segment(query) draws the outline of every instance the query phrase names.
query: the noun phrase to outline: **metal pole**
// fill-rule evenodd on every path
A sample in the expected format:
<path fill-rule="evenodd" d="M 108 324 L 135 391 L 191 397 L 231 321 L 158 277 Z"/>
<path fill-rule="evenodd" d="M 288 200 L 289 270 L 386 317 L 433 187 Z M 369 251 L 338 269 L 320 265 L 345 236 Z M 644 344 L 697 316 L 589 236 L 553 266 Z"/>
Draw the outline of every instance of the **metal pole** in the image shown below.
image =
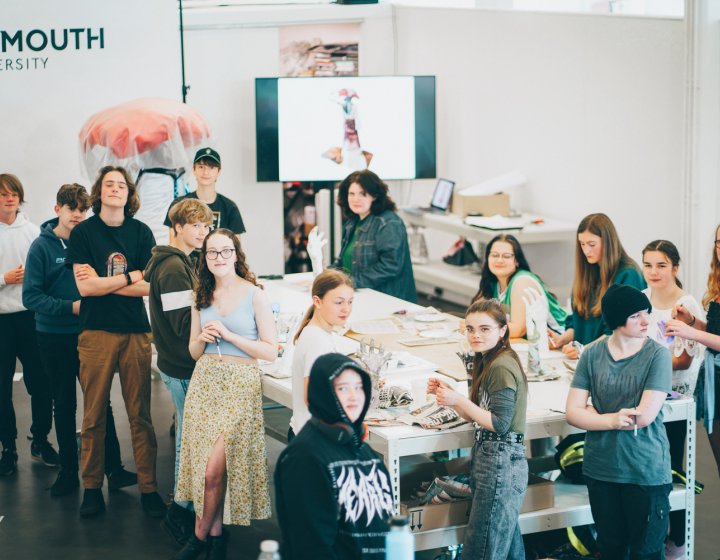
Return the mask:
<path fill-rule="evenodd" d="M 182 102 L 186 103 L 187 92 L 190 88 L 190 86 L 186 85 L 185 76 L 184 44 L 184 34 L 183 13 L 182 0 L 178 0 L 179 9 L 180 29 L 180 39 L 181 61 L 182 89 Z"/>

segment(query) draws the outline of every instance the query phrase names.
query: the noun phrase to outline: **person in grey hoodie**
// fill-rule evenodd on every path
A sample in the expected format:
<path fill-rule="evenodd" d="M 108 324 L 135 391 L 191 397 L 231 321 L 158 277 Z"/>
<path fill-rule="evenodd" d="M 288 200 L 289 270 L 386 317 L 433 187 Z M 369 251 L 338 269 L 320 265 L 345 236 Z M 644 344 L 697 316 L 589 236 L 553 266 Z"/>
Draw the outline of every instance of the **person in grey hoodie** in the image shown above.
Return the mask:
<path fill-rule="evenodd" d="M 207 204 L 195 198 L 186 198 L 171 207 L 169 217 L 172 228 L 169 245 L 157 246 L 152 249 L 152 256 L 145 269 L 144 276 L 150 287 L 149 301 L 151 327 L 156 348 L 158 368 L 176 407 L 176 424 L 175 487 L 177 481 L 183 420 L 184 404 L 195 362 L 189 352 L 192 294 L 196 278 L 194 262 L 191 257 L 193 251 L 201 248 L 213 219 L 213 213 Z M 194 532 L 195 518 L 192 502 L 173 502 L 161 524 L 178 544 L 184 544 Z"/>
<path fill-rule="evenodd" d="M 50 385 L 38 356 L 33 312 L 27 311 L 22 302 L 22 287 L 25 261 L 29 247 L 39 233 L 38 226 L 31 223 L 19 208 L 24 202 L 24 189 L 18 178 L 11 174 L 0 174 L 0 439 L 3 449 L 0 459 L 0 476 L 8 476 L 16 472 L 18 455 L 16 446 L 17 432 L 16 418 L 12 400 L 13 384 L 17 358 L 21 362 L 24 382 L 31 399 L 32 421 L 31 431 L 32 435 L 31 454 L 33 458 L 51 466 L 58 466 L 58 455 L 47 440 L 52 422 Z"/>
<path fill-rule="evenodd" d="M 77 184 L 65 184 L 58 190 L 54 209 L 57 217 L 42 224 L 39 238 L 34 240 L 28 251 L 22 290 L 23 305 L 35 315 L 39 355 L 51 384 L 56 434 L 59 448 L 59 460 L 61 469 L 55 482 L 50 489 L 51 497 L 67 495 L 79 486 L 78 471 L 78 448 L 76 436 L 76 380 L 79 370 L 78 344 L 80 297 L 71 268 L 66 267 L 67 245 L 71 230 L 84 219 L 89 205 L 89 197 L 84 187 Z M 137 475 L 123 468 L 111 406 L 108 401 L 107 417 L 105 469 L 110 490 L 115 490 L 137 483 Z"/>

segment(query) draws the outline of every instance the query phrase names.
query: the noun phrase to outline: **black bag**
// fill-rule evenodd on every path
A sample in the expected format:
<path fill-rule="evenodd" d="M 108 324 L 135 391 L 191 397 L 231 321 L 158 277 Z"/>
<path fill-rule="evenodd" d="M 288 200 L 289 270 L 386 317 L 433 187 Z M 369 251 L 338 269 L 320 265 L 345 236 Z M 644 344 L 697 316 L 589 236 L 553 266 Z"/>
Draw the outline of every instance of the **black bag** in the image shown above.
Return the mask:
<path fill-rule="evenodd" d="M 457 266 L 464 266 L 473 264 L 480 261 L 479 260 L 469 241 L 462 237 L 456 241 L 443 258 L 445 263 Z"/>

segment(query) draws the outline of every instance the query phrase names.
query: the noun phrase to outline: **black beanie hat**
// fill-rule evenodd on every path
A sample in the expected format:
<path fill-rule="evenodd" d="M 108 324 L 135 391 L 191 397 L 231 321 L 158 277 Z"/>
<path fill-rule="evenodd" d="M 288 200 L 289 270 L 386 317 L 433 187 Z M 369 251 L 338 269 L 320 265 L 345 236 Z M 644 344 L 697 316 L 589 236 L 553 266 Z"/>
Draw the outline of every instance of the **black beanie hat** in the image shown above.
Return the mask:
<path fill-rule="evenodd" d="M 601 305 L 603 318 L 608 327 L 613 330 L 621 326 L 625 325 L 628 317 L 640 311 L 646 310 L 651 312 L 652 308 L 651 303 L 645 294 L 632 286 L 620 284 L 620 285 L 615 284 L 610 287 L 602 298 Z"/>

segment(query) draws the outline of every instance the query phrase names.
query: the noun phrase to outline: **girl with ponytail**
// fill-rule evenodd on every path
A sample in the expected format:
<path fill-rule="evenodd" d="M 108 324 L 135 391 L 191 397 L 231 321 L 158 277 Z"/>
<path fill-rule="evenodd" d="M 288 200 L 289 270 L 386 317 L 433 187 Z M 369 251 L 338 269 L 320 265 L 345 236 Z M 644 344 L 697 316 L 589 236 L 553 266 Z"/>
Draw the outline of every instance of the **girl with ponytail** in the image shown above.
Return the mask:
<path fill-rule="evenodd" d="M 312 304 L 306 313 L 294 338 L 295 347 L 292 364 L 292 383 L 293 415 L 290 422 L 289 439 L 298 433 L 310 417 L 307 404 L 307 389 L 310 371 L 316 359 L 322 355 L 339 351 L 341 347 L 338 340 L 339 336 L 332 330 L 336 327 L 344 325 L 351 313 L 354 294 L 353 284 L 349 277 L 341 271 L 328 268 L 315 278 L 312 287 Z"/>

